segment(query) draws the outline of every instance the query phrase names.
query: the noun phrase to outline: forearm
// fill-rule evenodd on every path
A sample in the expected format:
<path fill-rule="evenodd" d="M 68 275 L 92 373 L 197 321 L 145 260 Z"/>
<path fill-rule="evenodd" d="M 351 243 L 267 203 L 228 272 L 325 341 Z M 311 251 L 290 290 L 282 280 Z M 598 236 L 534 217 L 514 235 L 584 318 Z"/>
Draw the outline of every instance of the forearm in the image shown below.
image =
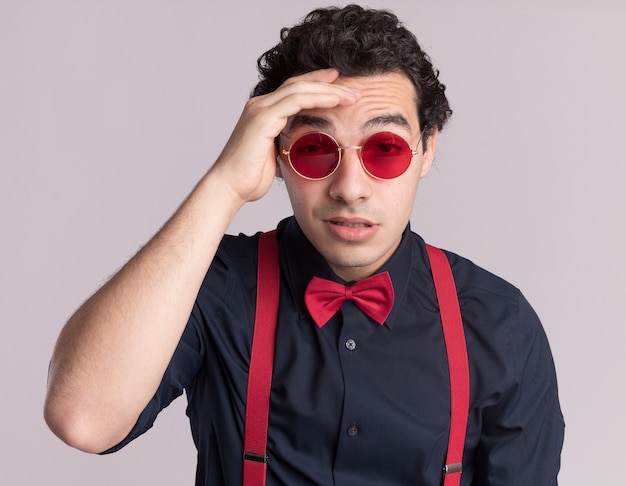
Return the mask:
<path fill-rule="evenodd" d="M 98 452 L 115 444 L 124 438 L 157 388 L 186 324 L 199 288 L 223 234 L 242 203 L 227 190 L 214 173 L 210 173 L 198 185 L 179 209 L 150 242 L 72 316 L 59 337 L 50 366 L 48 393 L 45 410 L 46 420 L 54 432 L 71 445 L 90 452 Z"/>

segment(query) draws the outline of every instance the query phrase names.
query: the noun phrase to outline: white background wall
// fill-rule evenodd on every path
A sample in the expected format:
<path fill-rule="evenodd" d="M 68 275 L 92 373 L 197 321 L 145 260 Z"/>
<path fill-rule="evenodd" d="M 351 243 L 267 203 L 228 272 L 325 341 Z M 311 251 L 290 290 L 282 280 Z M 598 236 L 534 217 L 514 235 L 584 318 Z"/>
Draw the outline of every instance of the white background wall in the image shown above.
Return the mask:
<path fill-rule="evenodd" d="M 320 0 L 210 1 L 190 0 L 0 0 L 0 387 L 0 485 L 84 485 L 193 484 L 195 455 L 181 399 L 162 414 L 152 431 L 119 453 L 108 457 L 89 456 L 66 447 L 47 430 L 42 417 L 47 365 L 58 332 L 72 311 L 155 232 L 218 155 L 256 79 L 255 60 L 261 52 L 277 43 L 279 27 L 297 22 L 312 7 L 331 4 Z M 440 70 L 456 114 L 440 139 L 436 168 L 420 188 L 411 226 L 429 241 L 464 255 L 521 287 L 541 317 L 551 342 L 559 375 L 562 404 L 567 424 L 560 484 L 580 486 L 612 484 L 624 460 L 625 356 L 626 248 L 626 95 L 626 4 L 620 0 L 492 2 L 371 0 L 369 6 L 391 8 L 414 31 Z M 278 183 L 268 197 L 245 208 L 231 227 L 233 232 L 271 229 L 279 218 L 290 213 L 285 189 Z"/>

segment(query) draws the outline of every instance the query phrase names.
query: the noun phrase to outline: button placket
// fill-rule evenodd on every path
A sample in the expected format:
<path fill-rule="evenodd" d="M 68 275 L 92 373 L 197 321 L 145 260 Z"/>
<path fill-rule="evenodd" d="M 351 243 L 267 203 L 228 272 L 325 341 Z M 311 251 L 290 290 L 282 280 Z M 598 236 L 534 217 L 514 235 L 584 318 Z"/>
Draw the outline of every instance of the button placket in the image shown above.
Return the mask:
<path fill-rule="evenodd" d="M 342 322 L 339 339 L 337 341 L 337 349 L 344 381 L 344 400 L 341 418 L 341 428 L 335 456 L 336 465 L 351 464 L 363 449 L 374 447 L 374 441 L 365 432 L 369 427 L 368 422 L 369 416 L 367 404 L 360 399 L 364 393 L 362 371 L 368 348 L 376 333 L 380 330 L 380 326 L 374 323 L 351 301 L 346 301 L 341 308 Z"/>

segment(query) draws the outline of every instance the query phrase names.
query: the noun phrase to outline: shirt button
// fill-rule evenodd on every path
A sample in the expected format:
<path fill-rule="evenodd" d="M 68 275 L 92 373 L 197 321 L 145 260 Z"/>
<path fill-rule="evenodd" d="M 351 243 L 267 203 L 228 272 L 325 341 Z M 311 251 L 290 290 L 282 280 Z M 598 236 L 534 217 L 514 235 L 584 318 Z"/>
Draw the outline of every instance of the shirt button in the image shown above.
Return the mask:
<path fill-rule="evenodd" d="M 352 424 L 347 430 L 347 433 L 349 437 L 356 437 L 359 433 L 359 429 L 356 424 Z"/>
<path fill-rule="evenodd" d="M 352 339 L 348 339 L 345 343 L 345 347 L 350 351 L 353 351 L 356 347 L 356 341 Z"/>

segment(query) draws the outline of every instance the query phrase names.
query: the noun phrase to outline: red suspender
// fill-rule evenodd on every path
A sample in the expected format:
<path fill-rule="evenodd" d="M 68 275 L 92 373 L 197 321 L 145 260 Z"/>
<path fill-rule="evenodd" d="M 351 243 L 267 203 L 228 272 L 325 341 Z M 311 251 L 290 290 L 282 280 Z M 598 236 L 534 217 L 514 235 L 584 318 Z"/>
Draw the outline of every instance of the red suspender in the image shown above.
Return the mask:
<path fill-rule="evenodd" d="M 462 469 L 462 463 L 469 408 L 470 382 L 467 352 L 463 327 L 455 284 L 448 259 L 443 251 L 430 245 L 426 245 L 427 252 L 430 260 L 432 273 L 440 311 L 449 367 L 451 404 L 451 421 L 446 463 L 444 467 L 444 486 L 459 486 Z"/>
<path fill-rule="evenodd" d="M 275 231 L 260 234 L 259 245 L 256 313 L 249 372 L 244 437 L 243 486 L 265 486 L 267 457 L 266 450 L 270 392 L 279 299 L 279 275 L 278 248 Z M 451 405 L 451 422 L 446 464 L 444 468 L 444 486 L 459 486 L 462 469 L 462 461 L 468 416 L 470 384 L 466 345 L 454 279 L 445 253 L 440 249 L 426 245 L 439 304 L 450 375 Z"/>
<path fill-rule="evenodd" d="M 277 239 L 274 231 L 260 234 L 258 252 L 258 269 L 256 311 L 249 370 L 244 435 L 243 486 L 265 486 L 266 466 L 267 461 L 266 446 L 269 410 L 270 392 L 278 311 L 279 293 L 279 268 Z"/>

